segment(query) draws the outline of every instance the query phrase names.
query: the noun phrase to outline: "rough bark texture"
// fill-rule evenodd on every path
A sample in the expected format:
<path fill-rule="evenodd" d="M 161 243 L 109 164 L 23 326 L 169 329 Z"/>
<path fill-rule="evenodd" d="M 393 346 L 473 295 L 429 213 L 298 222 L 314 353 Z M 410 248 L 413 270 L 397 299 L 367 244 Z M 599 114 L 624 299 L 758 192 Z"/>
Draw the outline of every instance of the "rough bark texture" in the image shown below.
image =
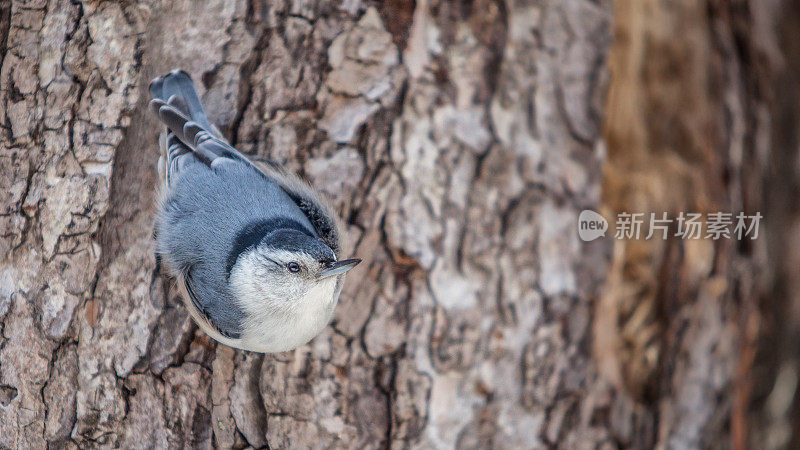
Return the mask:
<path fill-rule="evenodd" d="M 729 446 L 748 398 L 736 381 L 750 370 L 742 351 L 753 346 L 759 274 L 764 254 L 733 242 L 580 243 L 575 230 L 581 209 L 634 210 L 757 210 L 769 144 L 768 117 L 758 66 L 777 7 L 759 21 L 742 1 L 648 2 L 645 10 L 619 2 L 615 50 L 609 64 L 615 80 L 605 106 L 613 7 L 609 1 L 390 0 L 382 3 L 243 0 L 120 2 L 16 1 L 0 4 L 0 256 L 0 447 L 87 446 L 154 447 L 461 447 L 465 448 L 711 446 Z M 171 282 L 160 275 L 153 252 L 152 227 L 156 196 L 157 124 L 146 110 L 148 80 L 177 66 L 197 79 L 212 120 L 244 152 L 282 162 L 330 195 L 348 223 L 353 252 L 365 261 L 349 275 L 332 325 L 311 343 L 292 352 L 265 356 L 218 346 L 191 322 Z M 601 121 L 607 109 L 608 151 L 601 137 Z"/>

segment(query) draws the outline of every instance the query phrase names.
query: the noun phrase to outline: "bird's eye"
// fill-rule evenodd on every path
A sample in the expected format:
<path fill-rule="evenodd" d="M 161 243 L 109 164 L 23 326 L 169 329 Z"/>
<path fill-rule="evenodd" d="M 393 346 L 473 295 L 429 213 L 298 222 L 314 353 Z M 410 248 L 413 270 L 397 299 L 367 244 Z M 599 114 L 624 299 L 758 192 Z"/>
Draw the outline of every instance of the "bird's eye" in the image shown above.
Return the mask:
<path fill-rule="evenodd" d="M 287 266 L 288 270 L 293 273 L 296 273 L 300 271 L 300 267 L 298 263 L 294 262 L 291 262 L 287 264 Z"/>

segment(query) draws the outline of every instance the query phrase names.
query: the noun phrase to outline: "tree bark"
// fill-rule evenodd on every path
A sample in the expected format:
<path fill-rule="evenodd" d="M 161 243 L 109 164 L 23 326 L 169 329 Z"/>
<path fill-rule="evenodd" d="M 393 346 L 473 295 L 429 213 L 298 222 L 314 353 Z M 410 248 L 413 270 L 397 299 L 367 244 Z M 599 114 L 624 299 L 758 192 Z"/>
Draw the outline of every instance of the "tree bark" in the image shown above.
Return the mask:
<path fill-rule="evenodd" d="M 390 0 L 382 3 L 245 0 L 111 2 L 48 0 L 13 1 L 0 6 L 0 197 L 0 447 L 86 446 L 121 447 L 465 447 L 723 447 L 742 442 L 748 408 L 747 380 L 756 338 L 763 248 L 729 241 L 579 241 L 575 228 L 579 211 L 755 211 L 761 206 L 762 177 L 770 149 L 766 86 L 759 64 L 772 65 L 769 23 L 780 15 L 776 7 L 757 17 L 744 1 L 672 2 L 618 2 L 615 28 L 610 1 Z M 178 66 L 194 75 L 211 119 L 244 153 L 281 162 L 329 195 L 348 224 L 352 252 L 365 261 L 349 275 L 332 324 L 309 344 L 291 352 L 263 355 L 234 350 L 214 342 L 191 322 L 171 281 L 157 268 L 152 231 L 156 197 L 157 122 L 146 110 L 148 80 Z"/>

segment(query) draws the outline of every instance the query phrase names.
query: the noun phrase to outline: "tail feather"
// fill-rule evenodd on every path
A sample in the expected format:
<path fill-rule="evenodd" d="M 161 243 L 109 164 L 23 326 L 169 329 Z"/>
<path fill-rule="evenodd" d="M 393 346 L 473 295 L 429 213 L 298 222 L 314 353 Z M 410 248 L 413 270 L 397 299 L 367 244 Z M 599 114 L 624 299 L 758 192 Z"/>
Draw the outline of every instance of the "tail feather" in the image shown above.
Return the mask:
<path fill-rule="evenodd" d="M 187 115 L 192 121 L 196 122 L 202 127 L 208 130 L 213 130 L 214 128 L 208 120 L 204 109 L 189 74 L 183 70 L 175 69 L 164 77 L 160 77 L 154 80 L 151 84 L 151 94 L 154 99 L 159 99 L 166 103 L 174 96 L 180 99 L 180 105 L 179 109 Z"/>
<path fill-rule="evenodd" d="M 206 162 L 210 164 L 217 158 L 223 157 L 250 162 L 228 144 L 212 135 L 209 131 L 187 117 L 171 99 L 169 104 L 155 98 L 151 103 L 151 108 L 168 128 L 170 132 L 186 145 L 192 149 Z"/>
<path fill-rule="evenodd" d="M 252 164 L 249 160 L 228 144 L 213 125 L 208 120 L 190 77 L 184 70 L 174 70 L 165 76 L 154 79 L 150 85 L 151 102 L 148 107 L 166 126 L 164 153 L 165 182 L 169 184 L 172 176 L 193 160 L 198 160 L 210 166 L 219 158 L 228 158 Z"/>

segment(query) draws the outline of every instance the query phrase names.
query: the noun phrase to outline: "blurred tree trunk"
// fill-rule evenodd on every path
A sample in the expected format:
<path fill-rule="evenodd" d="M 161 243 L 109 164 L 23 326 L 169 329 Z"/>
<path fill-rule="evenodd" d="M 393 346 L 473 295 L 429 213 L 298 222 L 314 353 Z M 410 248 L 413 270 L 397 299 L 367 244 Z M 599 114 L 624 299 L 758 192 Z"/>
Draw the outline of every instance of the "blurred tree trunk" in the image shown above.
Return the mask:
<path fill-rule="evenodd" d="M 796 279 L 796 250 L 792 250 L 797 228 L 790 223 L 797 213 L 796 194 L 799 177 L 796 170 L 798 86 L 796 41 L 798 1 L 674 1 L 648 0 L 640 2 L 615 1 L 615 43 L 609 59 L 612 76 L 603 131 L 609 149 L 603 185 L 603 202 L 609 212 L 665 212 L 675 218 L 679 212 L 728 212 L 764 215 L 758 240 L 683 240 L 615 241 L 614 262 L 595 317 L 598 368 L 614 385 L 652 408 L 640 418 L 655 432 L 640 444 L 674 447 L 795 448 L 799 434 L 790 425 L 798 420 L 796 386 L 797 343 L 791 330 L 798 322 L 790 281 Z M 765 399 L 772 389 L 772 404 L 786 405 L 776 414 Z"/>
<path fill-rule="evenodd" d="M 650 0 L 644 10 L 621 1 L 611 70 L 618 76 L 608 97 L 607 153 L 601 139 L 613 7 L 608 1 L 413 1 L 361 2 L 269 1 L 83 2 L 32 0 L 0 4 L 0 181 L 3 210 L 0 219 L 0 446 L 241 447 L 467 447 L 726 446 L 738 431 L 749 348 L 760 259 L 754 247 L 725 242 L 626 244 L 608 238 L 581 244 L 575 230 L 582 209 L 661 211 L 757 210 L 767 143 L 759 58 L 763 27 L 778 14 L 775 9 L 760 23 L 742 2 L 711 1 L 706 5 Z M 332 196 L 349 225 L 353 252 L 366 261 L 348 277 L 333 324 L 307 346 L 279 355 L 256 355 L 217 345 L 190 321 L 170 281 L 158 274 L 152 242 L 158 124 L 146 111 L 148 81 L 176 66 L 188 70 L 197 81 L 211 117 L 238 148 L 252 155 L 281 161 Z M 625 196 L 643 190 L 644 201 Z"/>
<path fill-rule="evenodd" d="M 775 44 L 779 49 L 769 80 L 771 93 L 768 113 L 771 121 L 770 138 L 772 150 L 769 155 L 765 188 L 765 214 L 769 219 L 766 229 L 769 260 L 767 267 L 768 285 L 761 300 L 762 320 L 754 363 L 754 373 L 761 375 L 752 381 L 750 401 L 752 413 L 749 440 L 753 447 L 774 449 L 787 448 L 800 448 L 800 396 L 798 392 L 798 372 L 800 368 L 800 278 L 798 271 L 800 260 L 800 163 L 798 159 L 800 144 L 800 43 L 797 39 L 797 31 L 800 27 L 800 0 L 786 0 L 781 3 L 783 8 L 772 24 L 776 34 Z"/>

